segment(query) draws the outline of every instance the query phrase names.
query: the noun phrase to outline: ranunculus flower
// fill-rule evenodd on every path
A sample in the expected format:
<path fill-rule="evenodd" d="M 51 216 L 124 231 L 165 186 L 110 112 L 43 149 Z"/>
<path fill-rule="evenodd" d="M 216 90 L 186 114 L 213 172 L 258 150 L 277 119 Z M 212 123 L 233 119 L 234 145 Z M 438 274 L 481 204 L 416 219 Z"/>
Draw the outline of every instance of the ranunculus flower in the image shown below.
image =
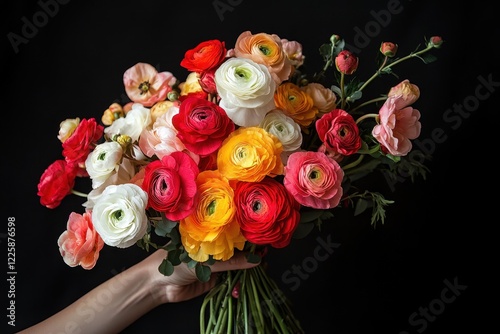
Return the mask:
<path fill-rule="evenodd" d="M 190 72 L 186 78 L 186 80 L 179 85 L 180 91 L 180 96 L 196 95 L 200 94 L 199 95 L 203 97 L 207 95 L 206 94 L 203 90 L 202 86 L 201 86 L 199 81 L 200 77 L 200 74 L 196 72 Z"/>
<path fill-rule="evenodd" d="M 38 184 L 38 191 L 37 195 L 40 196 L 40 203 L 44 206 L 50 209 L 58 207 L 63 199 L 69 194 L 70 194 L 75 183 L 75 180 L 78 168 L 73 165 L 69 164 L 64 160 L 60 159 L 53 162 L 43 173 Z"/>
<path fill-rule="evenodd" d="M 234 192 L 230 185 L 228 180 L 217 171 L 203 171 L 198 174 L 196 185 L 198 189 L 199 197 L 198 203 L 194 212 L 179 222 L 179 230 L 183 246 L 193 260 L 200 262 L 208 261 L 210 255 L 217 260 L 229 260 L 234 254 L 234 248 L 242 250 L 246 240 L 242 234 L 236 216 L 236 208 L 234 202 Z"/>
<path fill-rule="evenodd" d="M 297 85 L 291 82 L 286 82 L 277 87 L 274 97 L 274 101 L 277 108 L 282 110 L 303 128 L 307 127 L 315 120 L 318 113 L 318 108 L 314 105 L 314 101 L 311 96 L 304 91 Z"/>
<path fill-rule="evenodd" d="M 227 50 L 225 46 L 225 42 L 215 39 L 213 40 L 209 40 L 199 43 L 196 47 L 186 51 L 184 57 L 181 61 L 180 65 L 188 70 L 188 71 L 201 73 L 218 67 L 224 60 L 226 56 Z"/>
<path fill-rule="evenodd" d="M 150 110 L 151 116 L 151 121 L 154 125 L 154 123 L 158 117 L 165 113 L 172 107 L 178 107 L 180 102 L 176 101 L 175 102 L 168 100 L 164 100 L 166 101 L 160 101 L 156 103 L 152 106 Z"/>
<path fill-rule="evenodd" d="M 60 236 L 57 242 L 61 256 L 66 264 L 71 267 L 75 267 L 79 265 L 84 269 L 90 270 L 94 267 L 99 257 L 99 251 L 104 247 L 104 242 L 93 226 L 90 212 L 86 212 L 82 215 L 72 211 L 67 222 L 67 229 Z"/>
<path fill-rule="evenodd" d="M 231 58 L 226 61 L 216 70 L 214 78 L 220 98 L 220 105 L 226 112 L 229 118 L 238 126 L 256 126 L 261 122 L 267 112 L 274 109 L 274 93 L 276 86 L 266 66 L 255 62 L 251 59 L 239 58 Z"/>
<path fill-rule="evenodd" d="M 310 151 L 293 152 L 289 157 L 285 170 L 285 174 L 283 183 L 286 188 L 299 203 L 310 208 L 321 209 L 328 209 L 335 208 L 339 203 L 343 194 L 343 190 L 341 186 L 344 174 L 343 170 L 337 162 L 323 153 Z"/>
<path fill-rule="evenodd" d="M 337 97 L 332 90 L 327 88 L 321 84 L 316 82 L 312 82 L 300 88 L 304 91 L 313 99 L 313 105 L 317 108 L 320 115 L 322 115 L 331 111 L 336 108 Z"/>
<path fill-rule="evenodd" d="M 78 126 L 80 122 L 80 118 L 76 117 L 78 118 L 71 119 L 67 119 L 63 121 L 60 123 L 60 127 L 57 138 L 62 142 L 60 143 L 64 143 L 64 141 L 70 137 Z"/>
<path fill-rule="evenodd" d="M 129 110 L 124 118 L 120 118 L 114 121 L 111 125 L 104 129 L 104 133 L 111 139 L 116 135 L 126 135 L 130 137 L 133 142 L 137 141 L 142 131 L 150 125 L 152 121 L 150 109 L 145 107 L 139 103 L 133 103 L 131 110 Z"/>
<path fill-rule="evenodd" d="M 237 209 L 236 215 L 243 235 L 249 242 L 259 245 L 270 245 L 276 248 L 283 248 L 289 244 L 300 219 L 300 205 L 286 189 L 283 184 L 270 177 L 266 177 L 261 182 L 237 182 L 235 188 L 234 202 Z"/>
<path fill-rule="evenodd" d="M 122 106 L 119 104 L 115 102 L 110 105 L 103 113 L 101 120 L 102 123 L 107 126 L 111 125 L 116 119 L 120 118 L 125 117 L 125 113 Z"/>
<path fill-rule="evenodd" d="M 224 139 L 235 129 L 235 125 L 222 108 L 213 102 L 195 97 L 187 97 L 181 104 L 178 113 L 172 117 L 172 123 L 177 131 L 177 135 L 189 151 L 202 156 L 209 155 L 219 149 Z"/>
<path fill-rule="evenodd" d="M 121 165 L 117 166 L 117 171 L 113 173 L 101 184 L 97 187 L 91 190 L 87 195 L 87 200 L 82 205 L 88 209 L 92 209 L 95 203 L 102 194 L 103 191 L 110 185 L 115 185 L 127 183 L 134 183 L 132 179 L 136 176 L 135 165 L 130 159 L 122 159 Z"/>
<path fill-rule="evenodd" d="M 266 176 L 272 177 L 283 174 L 283 164 L 281 158 L 281 154 L 283 150 L 283 146 L 277 137 L 258 127 L 250 127 L 246 128 L 242 127 L 232 132 L 224 142 L 218 152 L 217 161 L 218 169 L 222 175 L 231 180 L 235 180 L 251 182 L 256 182 L 260 181 Z"/>
<path fill-rule="evenodd" d="M 145 167 L 142 189 L 148 193 L 148 207 L 152 207 L 155 210 L 164 213 L 167 218 L 173 221 L 183 219 L 193 211 L 197 202 L 197 197 L 196 178 L 199 172 L 198 167 L 194 160 L 186 153 L 182 152 L 174 152 L 169 155 L 165 155 L 162 159 L 151 162 Z"/>
<path fill-rule="evenodd" d="M 172 73 L 166 71 L 162 72 L 158 72 L 153 66 L 147 63 L 138 63 L 126 70 L 123 76 L 123 81 L 127 95 L 133 102 L 141 104 L 146 107 L 150 107 L 156 103 L 156 102 L 165 100 L 169 92 L 172 91 L 172 87 L 176 82 L 177 80 Z"/>
<path fill-rule="evenodd" d="M 123 150 L 120 144 L 114 141 L 109 141 L 97 145 L 95 149 L 89 154 L 86 160 L 85 165 L 87 172 L 92 180 L 92 188 L 95 189 L 105 182 L 111 175 L 117 172 L 123 156 Z"/>
<path fill-rule="evenodd" d="M 217 87 L 215 81 L 215 69 L 214 69 L 201 73 L 199 80 L 199 83 L 201 87 L 206 93 L 214 95 L 217 94 Z"/>
<path fill-rule="evenodd" d="M 130 183 L 116 185 L 110 185 L 106 187 L 92 208 L 92 221 L 97 232 L 102 238 L 105 244 L 121 248 L 126 248 L 132 246 L 146 234 L 148 225 L 148 218 L 146 214 L 146 208 L 148 200 L 148 194 L 138 186 Z"/>
<path fill-rule="evenodd" d="M 336 56 L 335 61 L 335 63 L 337 70 L 341 73 L 349 75 L 354 73 L 357 69 L 359 60 L 358 59 L 353 53 L 348 50 L 343 50 Z"/>
<path fill-rule="evenodd" d="M 419 110 L 415 109 L 410 106 L 399 109 L 396 107 L 404 102 L 400 101 L 405 98 L 401 95 L 389 97 L 379 111 L 378 124 L 374 126 L 372 133 L 373 137 L 382 145 L 382 149 L 394 156 L 404 156 L 408 154 L 412 147 L 411 139 L 416 139 L 420 135 L 421 127 Z"/>
<path fill-rule="evenodd" d="M 361 148 L 362 142 L 357 124 L 351 115 L 344 110 L 340 109 L 334 109 L 317 120 L 315 124 L 318 136 L 325 146 L 327 151 L 332 151 L 333 154 L 338 153 L 345 155 L 351 155 L 357 152 Z"/>
<path fill-rule="evenodd" d="M 302 143 L 303 137 L 300 126 L 290 117 L 284 114 L 282 110 L 278 109 L 274 109 L 267 114 L 259 126 L 279 139 L 283 146 L 283 152 L 288 152 L 298 150 Z"/>
<path fill-rule="evenodd" d="M 292 64 L 284 50 L 279 36 L 275 34 L 259 33 L 253 34 L 249 31 L 245 31 L 239 35 L 235 43 L 234 52 L 237 57 L 250 59 L 259 64 L 265 65 L 268 69 L 275 83 L 278 85 L 287 80 L 292 72 Z"/>
<path fill-rule="evenodd" d="M 303 51 L 302 46 L 302 44 L 296 41 L 290 41 L 287 39 L 281 39 L 282 47 L 284 51 L 291 63 L 291 64 L 297 68 L 303 65 L 304 61 L 305 61 L 305 57 L 302 52 Z"/>
<path fill-rule="evenodd" d="M 146 156 L 151 157 L 155 155 L 160 159 L 164 156 L 172 153 L 173 152 L 182 151 L 186 149 L 180 138 L 177 137 L 177 131 L 172 123 L 173 116 L 179 112 L 179 106 L 176 105 L 171 107 L 165 112 L 157 118 L 152 127 L 144 129 L 139 138 L 139 147 Z"/>
<path fill-rule="evenodd" d="M 389 97 L 399 96 L 399 98 L 395 100 L 397 109 L 401 109 L 408 106 L 412 104 L 418 100 L 420 96 L 420 91 L 418 86 L 414 84 L 410 83 L 409 79 L 405 79 L 395 86 L 390 89 L 388 96 Z"/>
<path fill-rule="evenodd" d="M 83 167 L 86 159 L 91 150 L 93 150 L 95 146 L 103 134 L 104 127 L 98 124 L 94 118 L 82 119 L 72 134 L 62 144 L 63 151 L 62 153 L 66 161 L 70 164 L 76 164 Z"/>

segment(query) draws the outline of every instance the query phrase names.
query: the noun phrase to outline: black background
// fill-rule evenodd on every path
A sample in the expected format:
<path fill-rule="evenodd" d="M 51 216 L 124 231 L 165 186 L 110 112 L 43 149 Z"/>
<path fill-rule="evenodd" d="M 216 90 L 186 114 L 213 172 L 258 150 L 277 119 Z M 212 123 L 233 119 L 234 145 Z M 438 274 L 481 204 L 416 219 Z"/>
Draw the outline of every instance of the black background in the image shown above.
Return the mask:
<path fill-rule="evenodd" d="M 386 77 L 378 79 L 366 93 L 379 94 L 405 77 L 420 87 L 421 97 L 414 106 L 421 111 L 422 132 L 416 147 L 433 155 L 427 180 L 418 179 L 413 183 L 407 178 L 392 188 L 378 175 L 370 179 L 371 186 L 397 202 L 388 208 L 386 225 L 371 228 L 368 214 L 353 218 L 349 212 L 337 212 L 333 221 L 303 240 L 296 240 L 286 249 L 272 250 L 268 257 L 270 273 L 292 301 L 295 313 L 307 333 L 450 333 L 457 330 L 476 333 L 484 332 L 496 317 L 493 305 L 496 282 L 491 270 L 499 264 L 493 256 L 493 237 L 498 223 L 493 204 L 498 197 L 495 131 L 500 74 L 498 70 L 499 49 L 493 46 L 500 34 L 493 8 L 473 3 L 464 6 L 433 1 L 400 0 L 400 12 L 387 15 L 389 6 L 399 1 L 330 1 L 309 0 L 301 4 L 289 1 L 184 1 L 176 2 L 144 0 L 140 1 L 69 1 L 51 9 L 53 15 L 43 22 L 43 1 L 16 1 L 3 8 L 1 66 L 4 138 L 2 143 L 3 219 L 15 217 L 16 279 L 15 283 L 16 327 L 8 326 L 6 315 L 1 318 L 6 332 L 12 333 L 34 324 L 58 311 L 100 283 L 145 257 L 147 253 L 136 247 L 118 250 L 105 245 L 95 268 L 89 271 L 66 266 L 59 255 L 56 240 L 65 228 L 70 211 L 83 212 L 80 198 L 70 195 L 55 211 L 42 207 L 36 194 L 39 178 L 49 164 L 62 157 L 57 134 L 60 122 L 67 118 L 98 118 L 113 101 L 124 101 L 122 73 L 137 62 L 147 62 L 182 79 L 188 74 L 179 64 L 185 51 L 208 39 L 221 39 L 230 49 L 242 31 L 273 33 L 302 43 L 308 71 L 318 71 L 322 64 L 317 48 L 336 33 L 358 49 L 360 60 L 357 76 L 365 79 L 375 71 L 375 57 L 381 41 L 392 41 L 399 45 L 398 57 L 410 52 L 427 37 L 439 34 L 446 41 L 441 49 L 431 51 L 439 60 L 426 66 L 415 58 L 395 68 L 400 78 Z M 128 328 L 125 333 L 145 331 L 197 333 L 200 299 L 158 307 Z M 467 287 L 427 325 L 412 325 L 408 318 L 421 307 L 438 306 L 447 280 Z M 341 244 L 325 261 L 312 261 L 319 237 Z M 294 287 L 280 277 L 294 266 L 309 270 L 309 276 Z M 15 51 L 8 34 L 22 36 L 26 20 L 32 22 L 36 18 L 39 26 Z M 464 114 L 452 113 L 460 123 L 445 120 L 443 116 L 460 105 Z M 6 228 L 1 231 L 2 250 L 7 253 Z M 226 10 L 215 10 L 214 3 L 226 4 Z M 2 304 L 5 315 L 9 299 Z M 485 81 L 498 83 L 486 88 Z M 0 293 L 6 297 L 8 288 Z"/>

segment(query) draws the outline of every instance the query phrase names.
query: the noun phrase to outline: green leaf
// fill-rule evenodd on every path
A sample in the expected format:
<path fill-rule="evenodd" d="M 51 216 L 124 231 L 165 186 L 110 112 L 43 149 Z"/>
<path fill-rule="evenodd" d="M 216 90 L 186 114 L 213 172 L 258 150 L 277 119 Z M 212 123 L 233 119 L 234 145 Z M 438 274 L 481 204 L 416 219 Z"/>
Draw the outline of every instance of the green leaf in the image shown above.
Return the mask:
<path fill-rule="evenodd" d="M 163 213 L 162 214 L 162 220 L 157 222 L 155 225 L 155 233 L 159 236 L 164 237 L 168 235 L 174 228 L 177 224 L 177 222 L 173 221 L 170 220 L 165 217 Z"/>
<path fill-rule="evenodd" d="M 172 242 L 177 245 L 182 243 L 181 241 L 181 237 L 179 232 L 178 229 L 172 229 L 170 233 L 170 237 Z"/>
<path fill-rule="evenodd" d="M 174 266 L 166 259 L 164 259 L 158 268 L 159 272 L 166 276 L 170 276 L 174 271 Z"/>
<path fill-rule="evenodd" d="M 298 225 L 294 232 L 293 237 L 293 238 L 297 239 L 301 239 L 307 236 L 314 228 L 315 224 L 313 223 L 302 223 Z"/>
<path fill-rule="evenodd" d="M 175 266 L 180 264 L 181 263 L 180 256 L 182 253 L 182 251 L 178 249 L 175 249 L 175 250 L 168 252 L 167 257 L 168 260 Z"/>
<path fill-rule="evenodd" d="M 207 282 L 210 280 L 211 274 L 211 270 L 209 266 L 203 265 L 200 263 L 198 263 L 195 268 L 195 272 L 198 279 L 199 280 L 203 282 Z"/>
<path fill-rule="evenodd" d="M 326 210 L 322 210 L 316 209 L 318 210 L 309 210 L 305 211 L 305 210 L 300 212 L 300 219 L 299 224 L 309 223 L 315 221 L 316 221 L 324 214 Z"/>
<path fill-rule="evenodd" d="M 354 212 L 354 216 L 356 216 L 362 213 L 371 206 L 369 202 L 366 200 L 362 198 L 361 198 L 357 201 Z"/>

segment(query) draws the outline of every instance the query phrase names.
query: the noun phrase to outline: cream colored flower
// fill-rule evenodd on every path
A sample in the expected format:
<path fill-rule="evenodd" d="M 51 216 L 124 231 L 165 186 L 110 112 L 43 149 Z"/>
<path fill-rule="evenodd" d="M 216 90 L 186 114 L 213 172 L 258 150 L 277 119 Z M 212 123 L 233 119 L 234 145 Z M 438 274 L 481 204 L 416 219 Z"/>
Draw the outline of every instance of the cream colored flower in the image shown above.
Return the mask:
<path fill-rule="evenodd" d="M 132 109 L 126 113 L 126 117 L 117 119 L 108 127 L 104 129 L 104 133 L 110 138 L 116 135 L 126 135 L 130 137 L 133 142 L 137 141 L 143 129 L 150 125 L 152 120 L 150 110 L 149 108 L 145 108 L 142 104 L 136 103 L 132 105 Z"/>
<path fill-rule="evenodd" d="M 219 67 L 215 73 L 215 81 L 219 94 L 221 98 L 220 105 L 226 112 L 228 116 L 236 125 L 243 126 L 256 126 L 261 122 L 268 111 L 274 109 L 274 93 L 276 86 L 266 66 L 245 58 L 230 58 Z"/>
<path fill-rule="evenodd" d="M 80 122 L 80 118 L 76 117 L 78 118 L 71 119 L 67 119 L 61 122 L 59 132 L 57 137 L 63 144 L 66 139 L 70 137 L 78 126 Z"/>
<path fill-rule="evenodd" d="M 114 141 L 100 143 L 88 156 L 85 162 L 86 171 L 87 171 L 92 181 L 92 188 L 95 189 L 105 182 L 111 175 L 117 172 L 120 163 L 123 155 L 123 150 L 120 144 Z"/>
<path fill-rule="evenodd" d="M 101 236 L 105 244 L 121 248 L 126 248 L 133 245 L 144 236 L 147 231 L 148 219 L 145 211 L 148 199 L 147 193 L 138 186 L 130 183 L 118 185 L 110 185 L 104 189 L 103 193 L 99 197 L 92 210 L 92 221 L 98 234 Z"/>

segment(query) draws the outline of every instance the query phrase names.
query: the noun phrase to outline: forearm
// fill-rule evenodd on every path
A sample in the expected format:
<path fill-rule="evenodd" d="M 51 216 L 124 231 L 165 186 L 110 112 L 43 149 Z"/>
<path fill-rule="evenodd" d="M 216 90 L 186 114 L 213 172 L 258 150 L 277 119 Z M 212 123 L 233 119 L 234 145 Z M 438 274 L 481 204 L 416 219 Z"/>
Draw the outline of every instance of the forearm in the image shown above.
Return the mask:
<path fill-rule="evenodd" d="M 156 256 L 151 257 L 122 272 L 97 287 L 60 312 L 38 324 L 21 332 L 22 334 L 35 333 L 91 333 L 95 334 L 102 333 L 118 333 L 143 315 L 163 302 L 164 291 L 156 286 L 155 274 L 151 270 L 150 260 L 160 263 Z"/>

